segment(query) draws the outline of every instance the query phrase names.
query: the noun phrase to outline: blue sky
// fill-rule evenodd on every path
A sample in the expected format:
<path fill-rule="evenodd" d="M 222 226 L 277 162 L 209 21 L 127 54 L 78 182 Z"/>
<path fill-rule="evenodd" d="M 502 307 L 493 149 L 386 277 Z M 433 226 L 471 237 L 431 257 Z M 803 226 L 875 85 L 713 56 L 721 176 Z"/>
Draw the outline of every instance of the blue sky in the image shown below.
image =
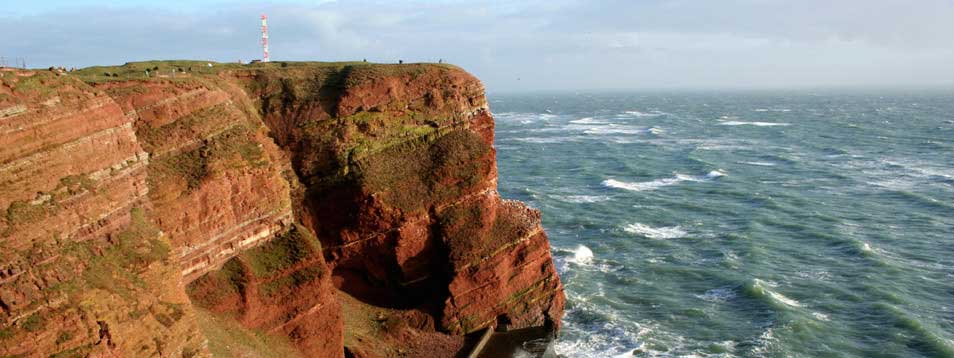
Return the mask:
<path fill-rule="evenodd" d="M 954 85 L 954 50 L 950 37 L 954 32 L 954 0 L 719 0 L 624 0 L 430 1 L 107 1 L 79 0 L 7 1 L 0 17 L 0 31 L 11 35 L 0 49 L 0 57 L 25 57 L 30 67 L 118 64 L 135 60 L 188 58 L 221 61 L 249 60 L 260 57 L 258 15 L 265 11 L 270 17 L 272 59 L 277 60 L 367 60 L 379 62 L 448 60 L 478 75 L 492 91 L 524 90 L 774 88 L 826 87 L 946 86 Z"/>

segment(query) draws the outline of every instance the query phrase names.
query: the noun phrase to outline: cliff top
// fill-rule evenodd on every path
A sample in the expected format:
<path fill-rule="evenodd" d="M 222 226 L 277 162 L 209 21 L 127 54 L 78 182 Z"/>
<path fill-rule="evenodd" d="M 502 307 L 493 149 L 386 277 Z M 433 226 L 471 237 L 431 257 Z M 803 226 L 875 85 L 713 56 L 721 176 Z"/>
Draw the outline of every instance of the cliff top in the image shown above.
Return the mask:
<path fill-rule="evenodd" d="M 114 81 L 123 81 L 139 79 L 172 78 L 188 77 L 192 75 L 216 75 L 226 71 L 271 70 L 279 70 L 291 72 L 298 70 L 314 71 L 319 70 L 339 71 L 346 68 L 350 68 L 355 72 L 364 73 L 378 77 L 419 73 L 429 69 L 442 69 L 464 71 L 457 66 L 449 64 L 421 63 L 395 64 L 374 63 L 359 61 L 335 62 L 293 61 L 260 62 L 247 64 L 233 63 L 222 63 L 206 61 L 188 60 L 156 60 L 152 61 L 129 62 L 125 64 L 116 66 L 95 66 L 79 69 L 71 73 L 87 83 L 94 83 Z"/>

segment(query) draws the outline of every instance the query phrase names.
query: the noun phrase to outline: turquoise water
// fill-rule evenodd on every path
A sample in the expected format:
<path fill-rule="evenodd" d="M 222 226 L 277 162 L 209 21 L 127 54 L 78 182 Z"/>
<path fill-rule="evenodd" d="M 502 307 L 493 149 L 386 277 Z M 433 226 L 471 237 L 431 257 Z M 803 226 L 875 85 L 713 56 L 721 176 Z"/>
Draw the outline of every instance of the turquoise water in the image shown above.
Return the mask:
<path fill-rule="evenodd" d="M 522 200 L 541 210 L 568 298 L 564 327 L 556 352 L 569 357 L 625 357 L 638 348 L 640 356 L 785 357 L 954 357 L 954 93 L 731 93 L 533 94 L 489 96 L 496 119 L 500 193 L 505 197 Z"/>

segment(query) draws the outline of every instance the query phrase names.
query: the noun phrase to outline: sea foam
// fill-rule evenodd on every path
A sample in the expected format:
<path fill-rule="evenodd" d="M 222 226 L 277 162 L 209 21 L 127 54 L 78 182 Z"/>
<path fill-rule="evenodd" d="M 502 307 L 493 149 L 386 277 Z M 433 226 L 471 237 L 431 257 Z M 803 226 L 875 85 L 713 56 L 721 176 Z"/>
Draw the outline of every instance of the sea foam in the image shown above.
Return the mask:
<path fill-rule="evenodd" d="M 630 111 L 625 111 L 622 113 L 629 115 L 641 118 L 648 117 L 656 117 L 660 116 L 667 115 L 668 113 L 660 111 L 656 111 L 644 112 L 637 110 L 628 110 Z"/>
<path fill-rule="evenodd" d="M 768 298 L 770 301 L 782 304 L 791 307 L 802 307 L 801 303 L 782 294 L 772 290 L 768 287 L 774 287 L 774 285 L 758 279 L 754 279 L 747 289 L 752 296 L 759 297 Z"/>
<path fill-rule="evenodd" d="M 787 126 L 791 125 L 790 123 L 776 122 L 766 122 L 750 121 L 752 122 L 746 121 L 738 121 L 732 120 L 734 121 L 725 121 L 718 124 L 728 126 L 739 126 L 743 125 L 760 126 Z"/>
<path fill-rule="evenodd" d="M 604 186 L 632 191 L 643 191 L 654 190 L 664 186 L 672 185 L 684 180 L 678 177 L 676 178 L 667 178 L 655 180 L 648 182 L 635 182 L 637 183 L 624 182 L 613 179 L 608 179 L 601 182 Z"/>
<path fill-rule="evenodd" d="M 655 190 L 661 187 L 672 185 L 682 182 L 699 182 L 710 181 L 727 175 L 719 170 L 713 170 L 703 176 L 694 176 L 681 174 L 677 174 L 671 178 L 664 178 L 646 182 L 625 182 L 613 179 L 607 179 L 602 182 L 603 186 L 631 191 L 644 191 Z"/>
<path fill-rule="evenodd" d="M 600 120 L 597 120 L 592 117 L 587 117 L 583 118 L 569 121 L 569 123 L 578 124 L 607 124 L 608 122 Z"/>
<path fill-rule="evenodd" d="M 573 252 L 573 256 L 567 259 L 567 261 L 581 265 L 590 265 L 593 261 L 594 255 L 592 251 L 587 247 L 583 245 L 579 245 Z"/>
<path fill-rule="evenodd" d="M 756 166 L 776 166 L 776 164 L 775 163 L 767 162 L 740 162 L 738 163 Z"/>
<path fill-rule="evenodd" d="M 554 195 L 553 198 L 561 201 L 573 203 L 593 203 L 605 201 L 610 200 L 610 197 L 606 196 L 584 195 Z"/>
<path fill-rule="evenodd" d="M 596 126 L 585 130 L 584 133 L 590 135 L 624 134 L 629 134 L 633 135 L 638 134 L 646 134 L 648 133 L 657 134 L 653 132 L 653 128 L 641 128 L 626 126 L 611 124 L 607 125 L 601 126 Z"/>
<path fill-rule="evenodd" d="M 704 293 L 700 295 L 695 296 L 705 301 L 714 302 L 725 302 L 734 298 L 737 296 L 735 292 L 732 288 L 728 287 L 722 287 L 708 290 Z"/>
<path fill-rule="evenodd" d="M 655 228 L 650 226 L 639 223 L 633 223 L 624 227 L 624 231 L 654 239 L 672 239 L 685 237 L 688 233 L 678 226 L 666 227 L 659 227 Z"/>

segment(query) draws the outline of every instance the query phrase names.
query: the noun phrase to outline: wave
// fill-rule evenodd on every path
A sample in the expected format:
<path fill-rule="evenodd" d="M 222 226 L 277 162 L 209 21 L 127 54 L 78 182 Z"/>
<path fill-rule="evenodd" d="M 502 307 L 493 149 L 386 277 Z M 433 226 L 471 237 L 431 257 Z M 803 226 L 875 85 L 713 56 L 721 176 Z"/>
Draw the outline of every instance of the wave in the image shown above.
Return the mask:
<path fill-rule="evenodd" d="M 730 287 L 722 287 L 708 290 L 704 293 L 700 295 L 696 295 L 696 297 L 709 302 L 725 302 L 731 300 L 737 296 L 735 290 Z"/>
<path fill-rule="evenodd" d="M 576 138 L 572 137 L 523 137 L 519 138 L 513 138 L 510 140 L 529 143 L 542 144 L 551 144 L 569 142 L 577 140 Z"/>
<path fill-rule="evenodd" d="M 739 162 L 740 164 L 744 164 L 756 166 L 776 166 L 776 164 L 775 163 L 767 162 Z"/>
<path fill-rule="evenodd" d="M 758 108 L 753 110 L 753 111 L 758 112 L 791 112 L 791 109 L 775 109 L 762 108 Z"/>
<path fill-rule="evenodd" d="M 709 179 L 713 179 L 725 176 L 726 174 L 723 172 L 718 170 L 715 170 L 711 171 L 705 175 L 705 178 Z"/>
<path fill-rule="evenodd" d="M 684 237 L 689 234 L 679 226 L 665 227 L 660 227 L 656 228 L 639 223 L 626 225 L 623 230 L 629 233 L 635 234 L 654 239 L 674 239 Z"/>
<path fill-rule="evenodd" d="M 739 126 L 743 125 L 760 126 L 787 126 L 791 125 L 790 123 L 776 122 L 767 122 L 751 121 L 753 122 L 745 121 L 738 121 L 732 120 L 734 121 L 724 121 L 719 123 L 719 125 L 730 126 Z"/>
<path fill-rule="evenodd" d="M 605 201 L 610 200 L 610 197 L 606 196 L 584 195 L 554 195 L 553 198 L 561 201 L 573 203 L 593 203 Z"/>
<path fill-rule="evenodd" d="M 569 121 L 569 123 L 576 124 L 607 124 L 608 122 L 601 120 L 597 120 L 592 117 L 587 117 L 583 118 Z"/>
<path fill-rule="evenodd" d="M 778 348 L 779 340 L 774 335 L 774 328 L 767 328 L 756 340 L 755 345 L 752 349 L 752 353 L 757 357 L 767 356 L 775 352 Z"/>
<path fill-rule="evenodd" d="M 782 294 L 772 290 L 768 287 L 773 287 L 776 285 L 755 278 L 753 281 L 745 286 L 745 292 L 754 298 L 767 300 L 769 304 L 778 307 L 784 306 L 796 308 L 803 307 L 801 303 Z"/>
<path fill-rule="evenodd" d="M 665 112 L 655 110 L 648 112 L 644 112 L 637 110 L 629 110 L 627 111 L 623 111 L 623 113 L 629 115 L 641 118 L 652 117 L 657 117 L 662 116 L 670 114 Z"/>
<path fill-rule="evenodd" d="M 549 121 L 558 117 L 556 114 L 540 113 L 516 112 L 501 112 L 494 115 L 496 120 L 504 122 L 517 122 L 523 124 L 528 124 L 540 121 Z"/>
<path fill-rule="evenodd" d="M 579 245 L 573 252 L 573 256 L 567 258 L 567 261 L 573 263 L 580 265 L 587 265 L 592 264 L 594 256 L 593 252 L 587 247 L 583 245 Z"/>
<path fill-rule="evenodd" d="M 660 179 L 649 182 L 629 183 L 620 181 L 613 179 L 608 179 L 603 181 L 602 184 L 608 187 L 634 191 L 643 191 L 654 190 L 664 186 L 672 185 L 685 180 L 678 177 L 675 178 L 670 178 Z"/>
<path fill-rule="evenodd" d="M 876 309 L 886 314 L 893 322 L 889 323 L 889 326 L 904 329 L 914 347 L 929 356 L 938 356 L 949 357 L 954 356 L 954 342 L 946 339 L 940 334 L 935 331 L 936 326 L 927 324 L 921 320 L 915 315 L 910 314 L 901 308 L 887 303 L 879 302 L 873 305 Z"/>
<path fill-rule="evenodd" d="M 899 160 L 895 161 L 889 160 L 881 160 L 882 163 L 886 165 L 899 167 L 908 171 L 915 176 L 924 178 L 937 179 L 941 178 L 946 179 L 954 179 L 954 170 L 946 168 L 941 168 L 936 165 L 922 161 Z"/>
<path fill-rule="evenodd" d="M 567 290 L 567 299 L 574 303 L 567 306 L 564 316 L 561 334 L 554 344 L 554 350 L 560 357 L 633 357 L 632 352 L 638 349 L 645 349 L 644 344 L 645 336 L 663 333 L 653 322 L 642 322 L 638 323 L 631 320 L 621 319 L 621 313 L 612 307 L 601 303 L 589 302 L 595 298 L 605 298 L 602 293 L 583 294 L 574 290 Z"/>
<path fill-rule="evenodd" d="M 674 178 L 667 178 L 659 179 L 647 182 L 635 182 L 637 183 L 624 182 L 613 179 L 603 180 L 602 185 L 608 187 L 633 191 L 646 191 L 655 190 L 661 187 L 672 185 L 685 181 L 696 182 L 710 181 L 727 175 L 723 172 L 718 170 L 713 170 L 703 176 L 692 176 L 680 174 L 676 174 Z"/>
<path fill-rule="evenodd" d="M 584 131 L 585 134 L 594 135 L 619 134 L 646 134 L 648 133 L 655 134 L 661 130 L 656 127 L 646 128 L 636 128 L 627 126 L 623 126 L 612 124 L 604 126 L 599 126 L 590 128 Z M 655 132 L 654 132 L 653 128 L 656 128 Z"/>

